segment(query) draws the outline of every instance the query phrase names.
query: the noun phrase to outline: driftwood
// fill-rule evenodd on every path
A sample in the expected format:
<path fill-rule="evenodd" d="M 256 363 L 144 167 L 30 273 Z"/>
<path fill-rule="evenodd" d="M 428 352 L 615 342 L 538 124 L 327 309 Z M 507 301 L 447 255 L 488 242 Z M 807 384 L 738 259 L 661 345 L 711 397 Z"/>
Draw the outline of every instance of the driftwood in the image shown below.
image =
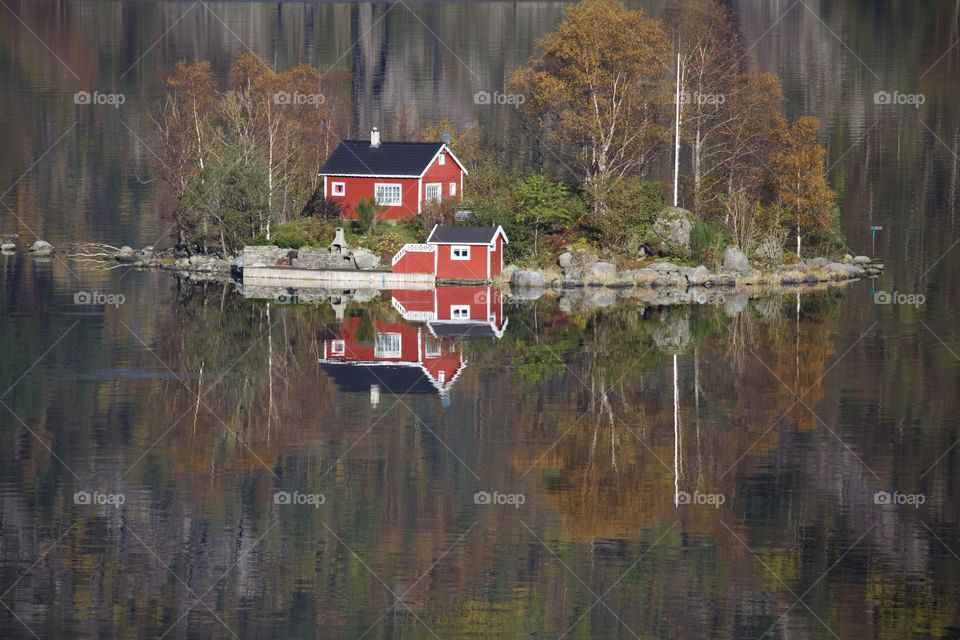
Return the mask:
<path fill-rule="evenodd" d="M 115 261 L 115 256 L 119 252 L 120 248 L 104 243 L 85 242 L 75 244 L 73 248 L 74 253 L 67 254 L 67 258 L 86 266 L 95 266 L 107 270 L 113 269 L 124 265 Z M 104 263 L 114 263 L 109 265 Z"/>

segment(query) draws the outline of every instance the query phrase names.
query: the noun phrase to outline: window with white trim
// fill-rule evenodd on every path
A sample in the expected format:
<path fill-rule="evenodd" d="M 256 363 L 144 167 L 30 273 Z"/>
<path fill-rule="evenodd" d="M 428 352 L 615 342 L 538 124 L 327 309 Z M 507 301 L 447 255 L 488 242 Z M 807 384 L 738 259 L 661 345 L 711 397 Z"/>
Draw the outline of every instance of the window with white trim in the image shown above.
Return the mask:
<path fill-rule="evenodd" d="M 377 333 L 375 338 L 374 349 L 374 355 L 378 358 L 397 358 L 401 357 L 401 334 L 397 333 Z"/>
<path fill-rule="evenodd" d="M 441 166 L 445 165 L 445 158 L 446 158 L 445 154 L 440 154 L 439 159 L 439 165 L 441 165 Z"/>
<path fill-rule="evenodd" d="M 401 184 L 391 183 L 375 183 L 375 201 L 378 206 L 401 206 Z"/>
<path fill-rule="evenodd" d="M 451 260 L 470 260 L 470 246 L 464 245 L 453 245 L 451 248 Z"/>
<path fill-rule="evenodd" d="M 432 336 L 427 336 L 425 340 L 425 355 L 428 357 L 439 357 L 442 353 L 442 345 L 441 340 Z"/>
<path fill-rule="evenodd" d="M 455 182 L 450 182 L 449 185 L 449 195 L 452 196 L 456 196 L 457 190 L 457 186 Z"/>
<path fill-rule="evenodd" d="M 465 320 L 470 319 L 470 305 L 451 305 L 450 310 L 450 315 L 451 319 L 458 320 Z"/>
<path fill-rule="evenodd" d="M 439 183 L 432 183 L 426 185 L 425 193 L 426 201 L 434 203 L 441 201 L 441 195 L 442 185 Z"/>
<path fill-rule="evenodd" d="M 332 182 L 331 187 L 331 195 L 336 196 L 345 196 L 345 182 Z"/>
<path fill-rule="evenodd" d="M 345 351 L 345 340 L 331 340 L 331 351 L 332 355 L 344 355 Z"/>

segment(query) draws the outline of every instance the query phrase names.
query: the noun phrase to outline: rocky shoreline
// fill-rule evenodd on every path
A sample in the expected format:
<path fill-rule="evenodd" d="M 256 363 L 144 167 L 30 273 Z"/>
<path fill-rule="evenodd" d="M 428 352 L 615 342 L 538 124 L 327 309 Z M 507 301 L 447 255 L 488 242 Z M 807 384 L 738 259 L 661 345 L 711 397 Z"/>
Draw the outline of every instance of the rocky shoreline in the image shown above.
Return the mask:
<path fill-rule="evenodd" d="M 715 272 L 702 265 L 694 267 L 678 265 L 668 261 L 659 261 L 634 269 L 618 269 L 614 263 L 601 260 L 595 256 L 568 252 L 561 255 L 556 268 L 542 270 L 507 267 L 496 282 L 500 285 L 509 284 L 511 289 L 576 289 L 586 287 L 603 287 L 613 289 L 643 288 L 666 289 L 752 287 L 763 286 L 770 287 L 848 281 L 879 275 L 885 266 L 865 256 L 846 256 L 838 262 L 819 257 L 801 260 L 793 264 L 770 266 L 760 269 L 754 268 L 743 254 L 735 249 L 728 249 L 725 253 L 722 267 Z"/>

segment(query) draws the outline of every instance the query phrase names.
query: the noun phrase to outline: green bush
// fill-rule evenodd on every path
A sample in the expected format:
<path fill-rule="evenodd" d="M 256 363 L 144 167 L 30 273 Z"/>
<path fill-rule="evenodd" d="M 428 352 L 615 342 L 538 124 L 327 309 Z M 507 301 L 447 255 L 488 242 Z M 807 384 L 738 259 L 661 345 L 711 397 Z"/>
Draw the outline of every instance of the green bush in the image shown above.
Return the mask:
<path fill-rule="evenodd" d="M 707 222 L 696 218 L 690 234 L 690 257 L 696 262 L 715 269 L 721 262 L 724 249 L 726 245 L 726 235 L 720 224 Z"/>

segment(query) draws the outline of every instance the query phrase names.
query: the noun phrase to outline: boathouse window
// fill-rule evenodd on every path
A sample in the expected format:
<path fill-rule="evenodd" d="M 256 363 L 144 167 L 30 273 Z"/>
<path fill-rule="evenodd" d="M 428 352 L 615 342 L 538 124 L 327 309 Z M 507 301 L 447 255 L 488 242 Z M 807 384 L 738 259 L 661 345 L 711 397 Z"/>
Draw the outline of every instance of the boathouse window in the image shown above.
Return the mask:
<path fill-rule="evenodd" d="M 443 154 L 441 153 L 439 157 L 439 165 L 441 166 L 445 165 L 445 154 Z"/>
<path fill-rule="evenodd" d="M 442 185 L 439 183 L 435 183 L 431 184 L 426 184 L 426 198 L 427 202 L 440 202 L 441 198 L 441 191 Z"/>
<path fill-rule="evenodd" d="M 374 348 L 374 355 L 378 358 L 397 358 L 401 357 L 401 334 L 397 333 L 377 333 Z"/>
<path fill-rule="evenodd" d="M 376 183 L 375 188 L 375 200 L 377 205 L 382 206 L 401 206 L 401 184 Z"/>
<path fill-rule="evenodd" d="M 449 195 L 452 196 L 456 196 L 457 187 L 455 182 L 450 182 L 449 185 Z"/>
<path fill-rule="evenodd" d="M 460 320 L 466 320 L 470 318 L 470 305 L 452 305 L 450 308 L 451 319 Z"/>
<path fill-rule="evenodd" d="M 451 260 L 470 260 L 470 247 L 465 245 L 454 245 L 451 249 Z"/>
<path fill-rule="evenodd" d="M 425 340 L 425 352 L 427 357 L 439 357 L 442 353 L 442 345 L 440 340 L 431 336 L 427 336 Z"/>
<path fill-rule="evenodd" d="M 332 182 L 331 193 L 334 196 L 345 196 L 345 182 Z"/>
<path fill-rule="evenodd" d="M 345 351 L 345 340 L 332 340 L 331 345 L 331 351 L 332 355 L 344 355 Z"/>

